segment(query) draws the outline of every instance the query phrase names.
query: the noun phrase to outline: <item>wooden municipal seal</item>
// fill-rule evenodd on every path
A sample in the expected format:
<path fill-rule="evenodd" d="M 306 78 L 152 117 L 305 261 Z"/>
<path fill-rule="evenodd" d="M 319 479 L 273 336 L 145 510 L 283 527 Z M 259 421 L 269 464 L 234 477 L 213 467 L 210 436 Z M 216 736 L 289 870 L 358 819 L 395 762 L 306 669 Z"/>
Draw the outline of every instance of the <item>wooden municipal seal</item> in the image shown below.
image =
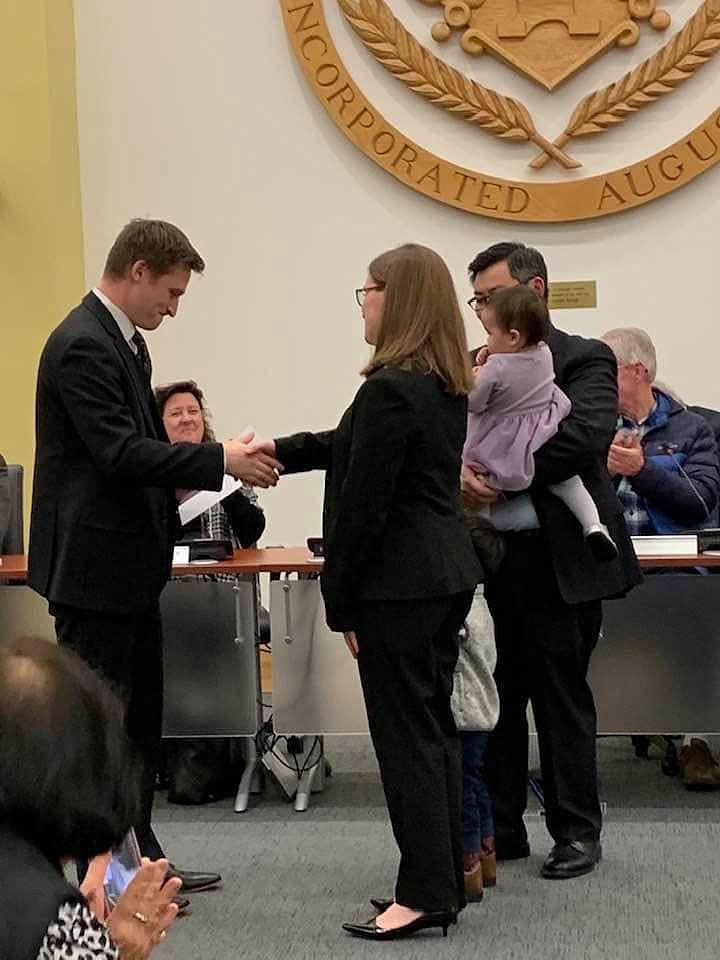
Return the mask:
<path fill-rule="evenodd" d="M 429 108 L 442 109 L 475 126 L 479 136 L 493 136 L 516 146 L 524 144 L 538 148 L 527 157 L 530 166 L 537 169 L 551 160 L 561 173 L 580 166 L 569 150 L 575 138 L 600 134 L 622 123 L 631 131 L 633 114 L 678 89 L 688 89 L 684 82 L 696 76 L 720 48 L 720 0 L 706 0 L 678 33 L 655 54 L 611 84 L 584 97 L 576 107 L 562 134 L 552 140 L 544 135 L 522 103 L 480 84 L 443 61 L 409 33 L 384 0 L 280 0 L 285 27 L 300 66 L 316 95 L 340 130 L 368 157 L 402 183 L 427 197 L 474 214 L 522 222 L 559 222 L 587 219 L 633 209 L 689 183 L 720 160 L 720 106 L 705 121 L 665 148 L 630 165 L 594 176 L 548 182 L 511 180 L 458 165 L 429 151 L 389 123 L 377 105 L 369 101 L 340 58 L 328 27 L 324 5 L 336 2 L 367 49 L 412 95 L 424 98 Z M 651 0 L 635 0 L 634 8 L 661 27 L 666 24 Z M 484 7 L 460 0 L 439 0 L 456 17 L 467 6 L 478 18 Z M 525 16 L 523 29 L 546 28 L 537 0 L 535 21 Z M 594 30 L 593 18 L 578 21 L 567 18 L 574 30 Z M 420 0 L 429 6 L 438 0 Z"/>

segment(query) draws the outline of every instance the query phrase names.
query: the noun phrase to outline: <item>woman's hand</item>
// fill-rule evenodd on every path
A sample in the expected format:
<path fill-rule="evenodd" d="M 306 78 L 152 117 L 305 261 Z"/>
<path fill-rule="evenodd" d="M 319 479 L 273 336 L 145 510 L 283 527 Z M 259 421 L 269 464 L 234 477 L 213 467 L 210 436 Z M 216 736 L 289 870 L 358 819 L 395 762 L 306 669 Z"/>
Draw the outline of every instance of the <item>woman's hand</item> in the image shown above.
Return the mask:
<path fill-rule="evenodd" d="M 273 440 L 256 439 L 253 431 L 247 431 L 238 439 L 223 442 L 225 457 L 225 469 L 236 478 L 244 481 L 250 485 L 266 488 L 276 486 L 278 479 L 283 467 L 275 458 L 275 444 Z"/>
<path fill-rule="evenodd" d="M 89 862 L 87 871 L 80 887 L 81 892 L 85 898 L 92 913 L 101 922 L 105 921 L 108 913 L 104 887 L 104 880 L 111 857 L 111 852 L 96 856 Z"/>
<path fill-rule="evenodd" d="M 350 653 L 354 659 L 357 659 L 359 649 L 356 634 L 354 631 L 345 631 L 344 636 L 346 644 Z"/>
<path fill-rule="evenodd" d="M 115 943 L 119 947 L 121 960 L 146 960 L 154 948 L 165 936 L 167 930 L 177 916 L 177 905 L 172 902 L 183 884 L 178 876 L 167 880 L 168 861 L 164 859 L 153 861 L 143 858 L 141 866 L 135 876 L 119 899 L 107 918 L 106 924 Z"/>

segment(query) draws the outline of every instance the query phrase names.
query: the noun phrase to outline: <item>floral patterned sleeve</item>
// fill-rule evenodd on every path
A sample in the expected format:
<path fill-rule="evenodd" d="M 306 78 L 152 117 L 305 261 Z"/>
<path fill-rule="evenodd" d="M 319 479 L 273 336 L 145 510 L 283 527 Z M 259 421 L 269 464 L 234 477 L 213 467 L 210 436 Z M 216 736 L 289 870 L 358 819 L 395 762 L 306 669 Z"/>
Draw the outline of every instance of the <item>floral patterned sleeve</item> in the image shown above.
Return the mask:
<path fill-rule="evenodd" d="M 104 924 L 97 920 L 84 903 L 67 902 L 60 907 L 57 918 L 48 928 L 36 960 L 119 960 L 119 949 L 114 945 L 107 929 Z"/>

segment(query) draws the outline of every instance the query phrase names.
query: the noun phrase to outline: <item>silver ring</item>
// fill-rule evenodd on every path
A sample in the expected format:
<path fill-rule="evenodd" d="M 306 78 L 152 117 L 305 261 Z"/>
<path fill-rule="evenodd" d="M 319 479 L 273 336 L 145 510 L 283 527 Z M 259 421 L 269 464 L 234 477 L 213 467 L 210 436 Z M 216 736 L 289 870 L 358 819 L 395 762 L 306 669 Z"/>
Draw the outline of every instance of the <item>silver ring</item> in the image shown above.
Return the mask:
<path fill-rule="evenodd" d="M 144 924 L 148 924 L 148 917 L 140 911 L 135 911 L 133 914 L 133 918 Z"/>

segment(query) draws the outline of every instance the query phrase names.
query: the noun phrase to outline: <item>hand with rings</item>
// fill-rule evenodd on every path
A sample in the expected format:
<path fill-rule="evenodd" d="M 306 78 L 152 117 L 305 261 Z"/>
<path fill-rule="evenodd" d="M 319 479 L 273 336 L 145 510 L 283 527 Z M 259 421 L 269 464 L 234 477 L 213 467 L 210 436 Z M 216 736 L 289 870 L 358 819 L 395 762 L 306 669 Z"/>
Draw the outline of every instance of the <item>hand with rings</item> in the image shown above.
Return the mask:
<path fill-rule="evenodd" d="M 144 857 L 141 866 L 109 915 L 106 922 L 114 943 L 118 946 L 121 960 L 146 960 L 155 946 L 165 938 L 167 930 L 177 916 L 177 906 L 172 901 L 181 888 L 181 880 L 175 877 L 167 880 L 168 860 L 151 861 Z"/>

